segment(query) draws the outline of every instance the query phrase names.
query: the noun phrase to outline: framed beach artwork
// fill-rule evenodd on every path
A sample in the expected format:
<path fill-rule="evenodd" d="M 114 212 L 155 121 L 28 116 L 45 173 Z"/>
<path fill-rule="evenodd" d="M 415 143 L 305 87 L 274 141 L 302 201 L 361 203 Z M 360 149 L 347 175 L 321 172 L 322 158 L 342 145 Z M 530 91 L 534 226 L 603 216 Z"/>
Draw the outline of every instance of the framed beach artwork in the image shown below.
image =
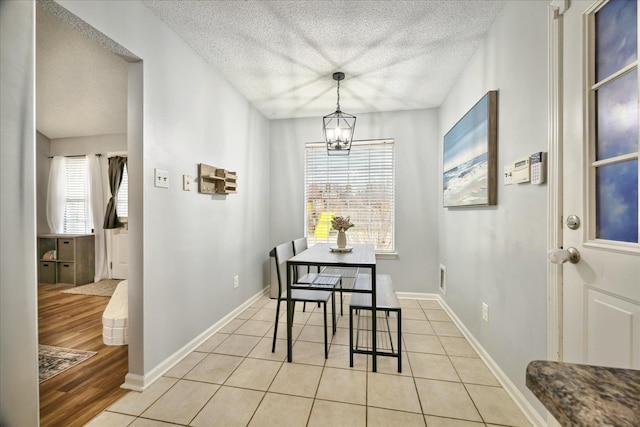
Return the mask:
<path fill-rule="evenodd" d="M 488 206 L 497 204 L 497 91 L 490 91 L 471 108 L 453 127 L 444 137 L 443 154 L 443 207 Z"/>

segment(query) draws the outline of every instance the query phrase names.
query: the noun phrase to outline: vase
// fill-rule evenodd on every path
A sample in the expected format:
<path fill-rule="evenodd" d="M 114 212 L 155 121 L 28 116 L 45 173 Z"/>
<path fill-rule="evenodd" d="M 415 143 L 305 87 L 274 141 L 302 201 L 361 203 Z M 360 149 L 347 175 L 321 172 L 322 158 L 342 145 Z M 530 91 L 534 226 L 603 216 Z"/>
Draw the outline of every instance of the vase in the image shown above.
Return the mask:
<path fill-rule="evenodd" d="M 347 241 L 346 236 L 346 232 L 342 231 L 339 231 L 338 233 L 337 240 L 337 244 L 338 248 L 345 248 L 346 246 Z"/>

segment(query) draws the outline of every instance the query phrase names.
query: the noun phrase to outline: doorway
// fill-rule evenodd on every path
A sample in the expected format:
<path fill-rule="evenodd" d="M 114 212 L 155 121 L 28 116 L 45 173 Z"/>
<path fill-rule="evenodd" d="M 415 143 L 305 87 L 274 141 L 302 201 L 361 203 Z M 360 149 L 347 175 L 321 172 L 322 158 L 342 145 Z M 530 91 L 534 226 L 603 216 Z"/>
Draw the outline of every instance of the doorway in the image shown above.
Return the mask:
<path fill-rule="evenodd" d="M 38 303 L 39 343 L 62 347 L 96 351 L 98 355 L 40 384 L 40 407 L 41 425 L 82 425 L 126 392 L 121 387 L 126 381 L 125 377 L 141 351 L 134 350 L 134 357 L 130 356 L 132 349 L 141 349 L 142 343 L 135 341 L 139 334 L 129 333 L 129 346 L 105 346 L 102 339 L 102 313 L 108 302 L 108 297 L 63 294 L 50 286 L 38 286 Z M 94 127 L 74 134 L 71 129 L 68 139 L 57 135 L 54 139 L 64 142 L 66 153 L 76 155 L 86 153 L 87 145 L 97 141 L 102 147 L 89 152 L 103 153 L 103 182 L 108 183 L 106 152 L 132 149 L 136 154 L 128 164 L 133 176 L 141 175 L 141 143 L 142 69 L 141 60 L 54 2 L 36 2 L 36 33 L 49 29 L 51 25 L 62 26 L 65 33 L 65 42 L 70 43 L 72 37 L 84 38 L 83 43 L 94 46 L 94 51 L 75 50 L 73 61 L 76 67 L 104 65 L 103 58 L 110 57 L 107 61 L 122 63 L 121 70 L 126 92 L 117 100 L 124 106 L 124 116 L 104 123 L 99 120 L 94 122 L 82 116 L 83 112 L 95 113 L 108 120 L 110 116 L 108 112 L 98 112 L 99 107 L 114 100 L 105 95 L 89 97 L 89 103 L 75 101 L 84 111 L 72 113 L 73 105 L 67 107 L 65 113 L 71 118 L 70 123 L 77 122 Z M 136 205 L 131 209 L 134 223 L 141 229 L 141 208 Z M 129 330 L 134 329 L 141 318 L 141 306 L 138 315 L 129 321 Z M 141 244 L 141 233 L 133 233 L 132 240 L 138 248 Z M 39 61 L 36 46 L 36 78 L 39 71 L 46 68 Z M 38 226 L 43 224 L 41 210 L 44 206 L 39 198 Z M 36 106 L 37 116 L 41 111 L 40 98 L 36 87 Z M 64 72 L 55 76 L 58 83 L 68 77 Z M 61 51 L 55 50 L 56 60 L 64 62 Z M 139 268 L 140 257 L 133 256 L 133 264 Z M 105 77 L 99 86 L 110 87 Z M 71 83 L 81 86 L 77 76 Z M 37 176 L 45 168 L 37 168 Z M 140 188 L 136 185 L 134 192 L 140 192 Z M 43 192 L 39 184 L 38 195 Z M 45 37 L 50 43 L 53 37 Z M 105 195 L 109 195 L 107 183 Z M 142 280 L 136 283 L 141 288 Z M 44 24 L 40 19 L 48 20 Z"/>
<path fill-rule="evenodd" d="M 550 268 L 549 283 L 550 308 L 549 313 L 549 358 L 568 362 L 640 369 L 640 338 L 636 332 L 640 327 L 640 244 L 638 240 L 638 92 L 638 14 L 636 2 L 604 1 L 590 3 L 552 1 L 551 31 L 552 71 L 551 92 L 551 155 L 557 162 L 549 170 L 554 185 L 550 186 L 550 249 L 575 247 L 581 255 L 579 262 Z M 604 43 L 608 37 L 627 50 L 607 49 L 606 54 L 622 54 L 628 56 L 599 62 L 596 58 L 599 47 L 595 41 Z M 624 138 L 612 137 L 603 132 L 625 133 Z M 611 110 L 618 114 L 612 120 L 606 116 Z M 615 182 L 624 182 L 624 192 L 617 186 Z M 597 31 L 612 30 L 598 36 Z M 626 22 L 618 22 L 619 17 L 624 17 Z M 605 106 L 607 111 L 599 111 L 600 106 Z"/>

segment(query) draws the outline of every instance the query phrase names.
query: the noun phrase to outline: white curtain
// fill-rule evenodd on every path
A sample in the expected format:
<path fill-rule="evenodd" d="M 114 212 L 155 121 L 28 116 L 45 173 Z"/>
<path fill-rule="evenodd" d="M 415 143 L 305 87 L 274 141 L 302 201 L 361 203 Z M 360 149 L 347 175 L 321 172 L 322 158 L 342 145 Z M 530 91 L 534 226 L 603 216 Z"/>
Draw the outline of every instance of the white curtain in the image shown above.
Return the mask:
<path fill-rule="evenodd" d="M 87 169 L 90 206 L 90 212 L 93 220 L 93 224 L 95 239 L 95 273 L 94 280 L 95 282 L 108 277 L 106 242 L 106 234 L 102 223 L 105 209 L 101 167 L 99 158 L 94 155 L 87 155 Z"/>
<path fill-rule="evenodd" d="M 67 187 L 65 170 L 66 170 L 65 158 L 61 156 L 57 156 L 52 159 L 50 170 L 48 186 L 46 212 L 47 220 L 51 233 L 60 234 L 64 232 L 64 217 L 66 198 L 66 191 Z"/>

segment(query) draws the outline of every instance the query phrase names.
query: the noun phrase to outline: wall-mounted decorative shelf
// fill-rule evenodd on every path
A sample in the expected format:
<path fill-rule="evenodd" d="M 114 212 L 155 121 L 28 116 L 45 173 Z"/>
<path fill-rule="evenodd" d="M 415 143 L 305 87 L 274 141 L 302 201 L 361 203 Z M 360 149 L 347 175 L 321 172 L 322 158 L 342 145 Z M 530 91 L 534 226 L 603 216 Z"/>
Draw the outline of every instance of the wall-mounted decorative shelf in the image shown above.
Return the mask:
<path fill-rule="evenodd" d="M 229 171 L 225 169 L 219 168 L 201 163 L 198 166 L 198 192 L 206 194 L 231 194 L 237 192 L 237 176 L 236 172 Z"/>

